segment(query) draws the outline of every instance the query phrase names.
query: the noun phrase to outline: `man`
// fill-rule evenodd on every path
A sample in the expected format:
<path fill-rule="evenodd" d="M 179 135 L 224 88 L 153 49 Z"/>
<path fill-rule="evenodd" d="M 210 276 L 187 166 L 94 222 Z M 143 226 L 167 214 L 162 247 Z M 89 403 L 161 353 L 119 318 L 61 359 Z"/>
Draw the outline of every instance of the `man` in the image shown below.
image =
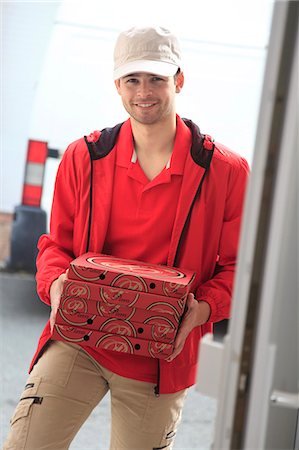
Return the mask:
<path fill-rule="evenodd" d="M 137 450 L 170 449 L 173 444 L 187 389 L 195 382 L 199 341 L 204 334 L 212 330 L 212 323 L 229 317 L 229 313 L 244 192 L 249 167 L 244 159 L 203 135 L 192 121 L 180 118 L 176 113 L 175 98 L 185 85 L 178 41 L 172 33 L 162 28 L 133 28 L 120 34 L 115 47 L 114 59 L 115 63 L 114 76 L 116 88 L 130 119 L 112 128 L 94 133 L 71 144 L 64 155 L 57 174 L 52 210 L 50 234 L 42 236 L 39 243 L 37 285 L 40 298 L 51 306 L 50 320 L 41 336 L 28 381 L 12 421 L 12 429 L 4 449 L 53 450 L 67 449 L 79 429 L 94 408 L 109 390 L 111 395 L 111 450 Z M 166 361 L 80 346 L 51 340 L 51 335 L 66 273 L 70 261 L 86 251 L 98 252 L 131 259 L 185 268 L 196 272 L 195 290 L 187 299 L 187 310 L 176 338 L 174 352 Z"/>

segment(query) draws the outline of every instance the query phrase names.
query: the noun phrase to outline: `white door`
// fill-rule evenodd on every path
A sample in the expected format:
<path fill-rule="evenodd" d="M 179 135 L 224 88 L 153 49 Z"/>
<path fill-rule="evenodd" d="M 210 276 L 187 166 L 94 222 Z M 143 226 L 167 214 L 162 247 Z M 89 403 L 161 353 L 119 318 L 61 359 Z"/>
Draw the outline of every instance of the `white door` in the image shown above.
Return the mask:
<path fill-rule="evenodd" d="M 247 195 L 240 248 L 232 315 L 227 336 L 224 341 L 218 386 L 218 405 L 213 446 L 214 450 L 237 449 L 257 450 L 262 449 L 298 449 L 299 371 L 299 265 L 298 261 L 299 233 L 299 199 L 298 84 L 298 25 L 299 3 L 290 1 L 279 2 L 275 4 L 255 148 L 255 152 Z M 203 354 L 208 354 L 209 342 Z"/>

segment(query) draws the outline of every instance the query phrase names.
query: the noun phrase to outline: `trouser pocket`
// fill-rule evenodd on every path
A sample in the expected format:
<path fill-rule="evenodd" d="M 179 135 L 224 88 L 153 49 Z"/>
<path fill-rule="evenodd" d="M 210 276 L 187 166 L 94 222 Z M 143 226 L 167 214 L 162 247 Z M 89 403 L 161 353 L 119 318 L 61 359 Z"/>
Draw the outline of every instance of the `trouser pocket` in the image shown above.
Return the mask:
<path fill-rule="evenodd" d="M 108 386 L 95 365 L 78 347 L 74 348 L 66 344 L 53 342 L 42 356 L 31 373 L 11 421 L 11 428 L 3 450 L 64 450 L 68 449 L 73 438 L 95 406 L 107 392 Z"/>
<path fill-rule="evenodd" d="M 9 450 L 7 449 L 16 450 L 21 450 L 25 448 L 28 431 L 33 407 L 38 407 L 42 404 L 43 398 L 37 395 L 33 395 L 36 393 L 40 383 L 40 379 L 36 379 L 35 383 L 33 380 L 29 389 L 26 385 L 24 391 L 11 419 L 11 429 L 3 448 L 3 450 Z"/>

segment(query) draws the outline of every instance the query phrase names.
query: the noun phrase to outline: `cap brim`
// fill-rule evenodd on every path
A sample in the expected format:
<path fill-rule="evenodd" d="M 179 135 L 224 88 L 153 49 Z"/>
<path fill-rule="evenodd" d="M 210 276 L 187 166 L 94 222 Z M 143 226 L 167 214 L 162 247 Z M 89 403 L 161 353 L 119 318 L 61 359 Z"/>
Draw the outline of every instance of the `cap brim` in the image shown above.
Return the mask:
<path fill-rule="evenodd" d="M 138 61 L 133 61 L 126 64 L 114 70 L 114 80 L 115 80 L 133 73 L 141 72 L 152 73 L 157 75 L 166 76 L 171 76 L 175 75 L 179 67 L 174 64 L 162 61 L 146 60 L 136 60 Z"/>

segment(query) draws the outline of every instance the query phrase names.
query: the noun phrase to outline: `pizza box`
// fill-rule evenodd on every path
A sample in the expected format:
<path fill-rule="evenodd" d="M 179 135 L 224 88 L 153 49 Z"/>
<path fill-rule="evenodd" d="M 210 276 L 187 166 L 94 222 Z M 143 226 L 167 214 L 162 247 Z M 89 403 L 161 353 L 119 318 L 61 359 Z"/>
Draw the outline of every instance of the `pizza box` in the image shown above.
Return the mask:
<path fill-rule="evenodd" d="M 78 327 L 55 324 L 52 336 L 52 339 L 68 342 L 84 346 L 118 352 L 161 359 L 167 358 L 173 351 L 173 344 L 163 343 L 155 341 L 129 337 L 122 335 L 109 333 L 93 330 L 89 330 Z"/>
<path fill-rule="evenodd" d="M 68 274 L 69 280 L 78 280 L 86 282 L 93 283 L 137 291 L 151 293 L 168 297 L 172 297 L 181 298 L 192 290 L 192 286 L 195 276 L 194 272 L 163 265 L 158 265 L 131 260 L 127 259 L 117 258 L 113 256 L 89 252 L 82 255 L 71 262 Z"/>

